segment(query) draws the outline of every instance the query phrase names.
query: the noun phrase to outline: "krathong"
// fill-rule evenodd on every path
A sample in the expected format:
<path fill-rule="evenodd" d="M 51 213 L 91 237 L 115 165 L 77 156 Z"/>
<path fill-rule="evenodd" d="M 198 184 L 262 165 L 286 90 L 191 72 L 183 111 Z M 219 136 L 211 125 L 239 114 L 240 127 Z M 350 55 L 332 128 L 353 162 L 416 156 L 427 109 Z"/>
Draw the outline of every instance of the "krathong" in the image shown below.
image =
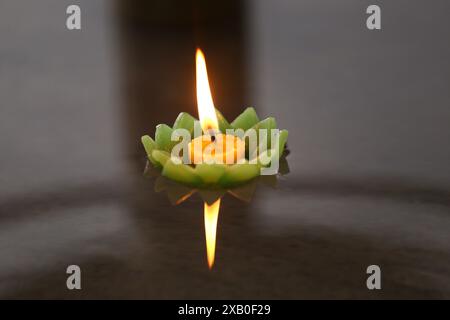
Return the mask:
<path fill-rule="evenodd" d="M 209 84 L 205 58 L 201 50 L 197 48 L 196 57 L 196 85 L 198 110 L 200 121 L 185 112 L 181 112 L 171 127 L 165 124 L 160 124 L 156 127 L 155 140 L 146 135 L 141 138 L 149 161 L 147 165 L 160 170 L 161 174 L 155 185 L 156 190 L 165 190 L 173 203 L 178 204 L 186 200 L 198 190 L 204 201 L 204 222 L 207 258 L 209 270 L 214 266 L 217 227 L 221 198 L 227 192 L 241 199 L 247 199 L 253 194 L 256 178 L 272 177 L 276 180 L 276 176 L 279 172 L 280 158 L 284 152 L 288 135 L 288 130 L 278 130 L 275 119 L 271 117 L 260 120 L 254 108 L 247 108 L 230 124 L 214 106 Z"/>
<path fill-rule="evenodd" d="M 278 162 L 284 150 L 288 136 L 288 130 L 278 130 L 275 118 L 269 117 L 261 121 L 254 108 L 250 107 L 246 109 L 230 123 L 214 106 L 209 85 L 205 59 L 201 50 L 197 48 L 196 57 L 196 78 L 197 100 L 200 121 L 186 112 L 181 112 L 176 119 L 172 127 L 165 124 L 160 124 L 156 127 L 155 138 L 145 135 L 141 139 L 150 163 L 161 172 L 162 176 L 185 185 L 200 189 L 212 189 L 231 188 L 245 183 L 261 175 L 274 175 L 278 173 Z"/>

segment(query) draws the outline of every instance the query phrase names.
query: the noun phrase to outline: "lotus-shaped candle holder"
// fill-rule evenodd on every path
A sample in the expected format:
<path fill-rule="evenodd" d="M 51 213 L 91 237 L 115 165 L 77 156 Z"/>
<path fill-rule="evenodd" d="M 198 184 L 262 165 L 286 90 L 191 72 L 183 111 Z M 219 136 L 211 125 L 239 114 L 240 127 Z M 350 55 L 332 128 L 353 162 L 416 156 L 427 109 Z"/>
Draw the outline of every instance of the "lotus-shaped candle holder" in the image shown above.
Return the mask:
<path fill-rule="evenodd" d="M 278 167 L 273 171 L 268 173 L 263 170 L 269 168 L 274 161 L 278 162 L 285 150 L 288 134 L 288 130 L 278 130 L 276 120 L 272 117 L 260 120 L 254 108 L 249 107 L 230 123 L 225 118 L 217 109 L 216 113 L 220 134 L 240 136 L 244 142 L 250 130 L 257 133 L 257 149 L 251 149 L 245 142 L 245 157 L 238 162 L 230 164 L 224 163 L 207 163 L 187 164 L 180 160 L 180 156 L 173 156 L 173 148 L 179 143 L 173 134 L 176 129 L 183 129 L 195 137 L 196 128 L 200 128 L 200 122 L 190 114 L 183 112 L 179 114 L 172 127 L 165 124 L 159 124 L 156 128 L 154 140 L 146 134 L 141 139 L 149 161 L 156 169 L 160 170 L 162 176 L 187 186 L 199 189 L 227 189 L 241 185 L 261 175 L 277 175 Z M 262 149 L 262 145 L 267 146 Z"/>

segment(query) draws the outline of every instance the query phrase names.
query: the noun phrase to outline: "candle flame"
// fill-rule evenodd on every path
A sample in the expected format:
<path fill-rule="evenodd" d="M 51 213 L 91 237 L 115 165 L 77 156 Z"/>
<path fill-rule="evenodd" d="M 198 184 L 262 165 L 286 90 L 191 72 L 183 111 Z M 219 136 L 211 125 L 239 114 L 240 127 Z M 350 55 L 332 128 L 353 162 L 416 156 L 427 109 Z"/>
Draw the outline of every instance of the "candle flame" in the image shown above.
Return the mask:
<path fill-rule="evenodd" d="M 211 129 L 215 130 L 219 129 L 217 117 L 215 112 L 215 108 L 212 97 L 209 84 L 207 71 L 205 58 L 203 52 L 198 48 L 196 52 L 196 82 L 197 98 L 197 102 L 199 117 L 202 129 L 205 132 Z"/>
<path fill-rule="evenodd" d="M 206 239 L 207 259 L 209 268 L 211 269 L 214 263 L 215 255 L 216 235 L 218 216 L 220 205 L 220 199 L 219 199 L 211 205 L 208 205 L 205 201 L 204 208 L 204 213 L 205 233 Z"/>

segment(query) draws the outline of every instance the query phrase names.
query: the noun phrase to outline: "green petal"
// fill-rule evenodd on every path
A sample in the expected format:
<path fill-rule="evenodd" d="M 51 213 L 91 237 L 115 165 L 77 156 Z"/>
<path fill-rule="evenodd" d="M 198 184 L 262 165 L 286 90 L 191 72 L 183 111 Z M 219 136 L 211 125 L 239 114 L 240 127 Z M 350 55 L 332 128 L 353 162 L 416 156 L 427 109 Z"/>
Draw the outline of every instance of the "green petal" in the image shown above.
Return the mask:
<path fill-rule="evenodd" d="M 263 152 L 262 154 L 268 155 L 270 151 L 270 157 L 274 157 L 275 156 L 279 158 L 283 155 L 284 150 L 288 137 L 288 131 L 286 130 L 280 130 L 279 133 L 279 141 L 278 150 L 275 154 L 275 149 L 269 149 Z M 254 153 L 249 156 L 249 159 L 253 159 L 259 155 L 259 149 L 257 148 L 254 152 Z M 270 162 L 267 164 L 263 166 L 267 166 L 271 163 Z M 270 147 L 270 144 L 266 146 Z"/>
<path fill-rule="evenodd" d="M 174 164 L 170 158 L 166 162 L 162 171 L 162 175 L 172 180 L 185 184 L 193 186 L 198 186 L 201 182 L 200 177 L 195 173 L 194 168 L 184 164 Z"/>
<path fill-rule="evenodd" d="M 277 151 L 274 149 L 275 148 L 264 151 L 259 157 L 263 156 L 267 157 L 267 156 L 271 158 L 272 159 L 276 156 L 279 160 L 284 152 L 284 148 L 288 137 L 288 131 L 286 130 L 281 130 L 279 136 L 279 147 Z M 269 166 L 272 161 L 271 159 L 270 162 L 262 166 Z M 251 155 L 254 157 L 257 155 Z"/>
<path fill-rule="evenodd" d="M 192 134 L 193 139 L 198 137 L 199 135 L 200 137 L 203 133 L 201 126 L 201 125 L 200 121 L 196 120 L 195 119 L 194 125 L 193 136 Z M 197 135 L 196 137 L 195 133 L 197 133 Z"/>
<path fill-rule="evenodd" d="M 170 159 L 170 155 L 168 152 L 160 150 L 153 150 L 152 152 L 152 156 L 155 161 L 158 165 L 158 166 L 163 167 L 167 161 L 168 160 Z"/>
<path fill-rule="evenodd" d="M 152 156 L 152 151 L 156 148 L 156 144 L 155 142 L 150 136 L 146 135 L 141 137 L 141 141 L 143 145 L 146 152 L 148 158 L 153 165 L 156 165 L 156 161 L 155 160 Z"/>
<path fill-rule="evenodd" d="M 260 154 L 258 158 L 258 162 L 261 166 L 265 167 L 269 167 L 274 158 L 278 158 L 280 157 L 278 152 L 274 149 L 264 151 L 262 154 Z M 266 163 L 264 164 L 259 160 L 263 158 L 267 158 L 271 159 Z"/>
<path fill-rule="evenodd" d="M 240 114 L 231 124 L 232 127 L 236 129 L 240 129 L 247 130 L 259 122 L 259 119 L 255 110 L 253 107 L 248 107 L 245 111 Z"/>
<path fill-rule="evenodd" d="M 248 130 L 253 129 L 256 131 L 257 139 L 257 145 L 259 148 L 260 138 L 259 129 L 266 129 L 267 131 L 266 136 L 264 136 L 264 139 L 267 140 L 267 149 L 270 149 L 271 145 L 271 134 L 270 130 L 272 129 L 276 129 L 277 127 L 276 121 L 274 117 L 269 117 L 259 122 Z M 249 144 L 246 144 L 246 152 L 248 155 L 249 149 L 248 151 Z M 249 154 L 250 158 L 253 156 Z"/>
<path fill-rule="evenodd" d="M 191 136 L 194 129 L 194 123 L 196 120 L 194 117 L 189 114 L 185 112 L 181 112 L 178 116 L 174 123 L 173 128 L 174 129 L 178 129 L 182 128 L 188 130 L 191 134 Z"/>
<path fill-rule="evenodd" d="M 210 164 L 202 163 L 196 165 L 195 171 L 205 184 L 211 185 L 212 184 L 216 184 L 223 175 L 225 172 L 226 168 L 224 164 Z"/>
<path fill-rule="evenodd" d="M 219 180 L 219 184 L 224 187 L 228 187 L 244 183 L 260 175 L 260 167 L 256 164 L 243 163 L 241 164 L 235 164 L 227 167 L 224 176 Z"/>
<path fill-rule="evenodd" d="M 218 121 L 219 126 L 219 130 L 223 133 L 226 133 L 226 129 L 232 129 L 232 127 L 219 110 L 216 109 L 216 114 Z"/>
<path fill-rule="evenodd" d="M 275 118 L 271 117 L 269 117 L 261 121 L 254 126 L 256 130 L 261 129 L 265 129 L 269 130 L 278 128 L 277 127 L 277 124 Z M 269 131 L 268 133 L 270 133 Z M 270 134 L 269 135 L 270 137 Z"/>
<path fill-rule="evenodd" d="M 164 124 L 158 124 L 156 128 L 155 136 L 155 140 L 159 150 L 160 149 L 170 152 L 174 143 L 177 143 L 171 141 L 171 137 L 173 130 L 168 125 Z"/>

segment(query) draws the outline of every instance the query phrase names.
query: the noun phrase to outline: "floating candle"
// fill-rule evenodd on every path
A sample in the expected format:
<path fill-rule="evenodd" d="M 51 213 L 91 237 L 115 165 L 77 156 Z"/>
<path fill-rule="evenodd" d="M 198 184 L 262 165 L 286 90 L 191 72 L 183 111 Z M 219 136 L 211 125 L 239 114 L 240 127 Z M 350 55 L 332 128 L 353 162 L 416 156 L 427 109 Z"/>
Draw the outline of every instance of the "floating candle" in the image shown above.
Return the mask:
<path fill-rule="evenodd" d="M 215 253 L 217 222 L 220 208 L 220 199 L 224 188 L 231 188 L 249 181 L 261 175 L 268 174 L 265 170 L 275 162 L 277 166 L 274 171 L 269 170 L 269 174 L 278 173 L 278 160 L 283 152 L 288 135 L 288 131 L 276 129 L 276 122 L 274 118 L 270 117 L 261 121 L 253 108 L 248 108 L 230 124 L 214 106 L 209 84 L 205 58 L 201 50 L 197 48 L 196 55 L 196 79 L 197 101 L 201 132 L 196 132 L 198 128 L 198 121 L 189 114 L 183 112 L 179 114 L 172 128 L 164 124 L 157 125 L 155 136 L 155 141 L 147 135 L 141 138 L 149 160 L 155 168 L 160 168 L 163 176 L 177 182 L 196 188 L 220 189 L 219 197 L 212 204 L 205 200 L 204 205 L 204 220 L 208 266 L 211 270 L 214 263 Z M 196 191 L 190 190 L 180 192 L 177 188 L 171 198 L 177 203 L 182 202 L 191 196 Z M 186 148 L 178 148 L 177 140 L 181 137 L 183 141 L 187 134 L 189 141 Z M 188 163 L 183 163 L 180 159 L 187 159 Z M 250 146 L 245 145 L 248 137 Z M 235 129 L 231 135 L 228 129 Z M 183 154 L 173 154 L 177 150 Z M 194 139 L 190 138 L 194 132 Z"/>
<path fill-rule="evenodd" d="M 161 169 L 162 175 L 177 182 L 198 188 L 229 188 L 246 182 L 260 175 L 274 174 L 278 173 L 278 161 L 283 152 L 288 136 L 287 130 L 278 130 L 275 119 L 270 117 L 260 121 L 258 116 L 253 108 L 248 108 L 233 121 L 229 123 L 225 118 L 214 106 L 209 84 L 205 58 L 202 52 L 199 48 L 196 53 L 196 78 L 197 100 L 200 122 L 187 113 L 183 112 L 177 117 L 173 127 L 163 124 L 157 126 L 155 134 L 155 141 L 147 135 L 141 138 L 149 160 L 155 167 Z M 178 148 L 179 140 L 185 134 L 190 135 L 185 147 Z M 178 154 L 174 154 L 175 149 L 183 151 Z M 230 134 L 228 130 L 236 130 Z"/>

